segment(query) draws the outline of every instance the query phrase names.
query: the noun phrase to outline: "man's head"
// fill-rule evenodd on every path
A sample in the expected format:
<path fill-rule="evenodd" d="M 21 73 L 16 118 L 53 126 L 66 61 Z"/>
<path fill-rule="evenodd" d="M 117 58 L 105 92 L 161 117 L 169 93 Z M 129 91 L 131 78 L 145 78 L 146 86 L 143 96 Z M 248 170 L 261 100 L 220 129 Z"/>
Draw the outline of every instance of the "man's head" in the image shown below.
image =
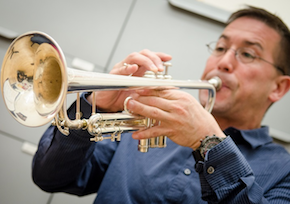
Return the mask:
<path fill-rule="evenodd" d="M 229 18 L 227 22 L 227 26 L 228 25 L 235 20 L 242 17 L 246 16 L 251 18 L 256 19 L 264 23 L 275 30 L 281 37 L 280 46 L 279 44 L 280 48 L 275 54 L 274 59 L 274 63 L 277 67 L 281 68 L 283 73 L 289 75 L 290 75 L 290 56 L 289 58 L 290 50 L 290 32 L 288 28 L 282 20 L 277 16 L 263 9 L 250 6 L 249 7 L 245 9 L 239 10 L 238 11 L 233 13 Z"/>
<path fill-rule="evenodd" d="M 223 82 L 223 86 L 218 92 L 216 98 L 216 102 L 213 110 L 213 114 L 224 129 L 228 125 L 234 126 L 238 128 L 251 129 L 259 127 L 265 113 L 272 103 L 279 100 L 289 90 L 290 84 L 290 77 L 284 75 L 284 72 L 289 74 L 289 64 L 287 54 L 290 54 L 290 36 L 288 28 L 282 22 L 279 18 L 261 9 L 251 7 L 236 12 L 230 17 L 229 22 L 218 40 L 216 45 L 213 49 L 213 53 L 208 59 L 202 79 L 208 79 L 214 76 L 219 76 Z M 202 91 L 200 95 L 201 102 L 203 103 L 207 95 Z M 276 25 L 277 21 L 279 25 Z"/>

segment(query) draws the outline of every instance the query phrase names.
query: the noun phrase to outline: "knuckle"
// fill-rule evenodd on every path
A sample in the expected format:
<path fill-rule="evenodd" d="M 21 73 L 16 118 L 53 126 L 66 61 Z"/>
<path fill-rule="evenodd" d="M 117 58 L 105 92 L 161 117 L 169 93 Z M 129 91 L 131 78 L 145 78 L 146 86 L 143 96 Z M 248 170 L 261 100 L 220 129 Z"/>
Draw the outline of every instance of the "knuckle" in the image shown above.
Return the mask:
<path fill-rule="evenodd" d="M 149 97 L 148 100 L 148 104 L 152 106 L 157 103 L 157 101 L 155 97 Z M 148 90 L 147 93 L 152 93 L 152 91 L 150 90 Z"/>
<path fill-rule="evenodd" d="M 158 133 L 158 131 L 154 128 L 150 128 L 150 137 L 154 137 L 159 136 Z"/>
<path fill-rule="evenodd" d="M 187 112 L 184 107 L 179 104 L 173 104 L 171 108 L 173 111 L 174 112 L 179 115 L 183 115 Z"/>
<path fill-rule="evenodd" d="M 159 114 L 160 114 L 158 109 L 157 108 L 153 108 L 152 113 L 151 111 L 152 118 L 158 118 Z"/>
<path fill-rule="evenodd" d="M 172 129 L 168 128 L 167 132 L 166 130 L 166 134 L 167 136 L 171 136 L 175 135 L 175 133 Z"/>
<path fill-rule="evenodd" d="M 145 55 L 151 52 L 149 49 L 144 49 L 140 51 L 141 52 L 139 53 L 144 55 L 145 53 Z"/>
<path fill-rule="evenodd" d="M 139 53 L 137 52 L 132 52 L 134 53 L 130 53 L 127 58 L 129 60 L 133 60 L 131 59 L 137 58 L 135 57 L 139 55 Z"/>

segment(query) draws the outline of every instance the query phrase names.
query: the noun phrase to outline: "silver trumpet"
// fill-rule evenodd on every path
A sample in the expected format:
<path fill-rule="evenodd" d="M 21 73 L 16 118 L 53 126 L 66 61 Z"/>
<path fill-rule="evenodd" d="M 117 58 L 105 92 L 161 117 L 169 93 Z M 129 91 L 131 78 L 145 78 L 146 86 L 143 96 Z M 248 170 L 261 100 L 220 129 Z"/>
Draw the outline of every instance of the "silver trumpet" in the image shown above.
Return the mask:
<path fill-rule="evenodd" d="M 121 133 L 139 130 L 141 128 L 149 128 L 159 123 L 153 119 L 133 115 L 125 112 L 121 113 L 96 113 L 96 105 L 93 101 L 91 115 L 88 119 L 81 118 L 80 103 L 80 98 L 79 94 L 82 92 L 92 92 L 100 90 L 125 90 L 150 88 L 155 89 L 167 89 L 171 88 L 190 89 L 208 89 L 208 99 L 204 109 L 211 111 L 214 103 L 216 90 L 221 86 L 221 80 L 218 78 L 214 78 L 208 81 L 191 81 L 171 80 L 169 75 L 161 73 L 155 74 L 156 73 L 147 72 L 144 77 L 133 77 L 81 71 L 67 67 L 64 55 L 61 49 L 55 40 L 45 33 L 39 32 L 28 32 L 18 37 L 12 42 L 7 51 L 3 61 L 1 73 L 1 91 L 7 108 L 13 117 L 20 123 L 26 126 L 33 127 L 43 126 L 54 119 L 53 124 L 65 135 L 69 135 L 69 129 L 86 129 L 93 137 L 90 139 L 97 142 L 107 138 L 116 141 L 121 141 Z M 153 139 L 139 140 L 138 150 L 142 152 L 147 152 L 149 147 L 166 147 L 166 136 L 161 136 Z M 73 121 L 67 116 L 66 97 L 67 93 L 77 93 L 76 106 L 76 115 Z M 165 64 L 166 70 L 170 64 Z"/>

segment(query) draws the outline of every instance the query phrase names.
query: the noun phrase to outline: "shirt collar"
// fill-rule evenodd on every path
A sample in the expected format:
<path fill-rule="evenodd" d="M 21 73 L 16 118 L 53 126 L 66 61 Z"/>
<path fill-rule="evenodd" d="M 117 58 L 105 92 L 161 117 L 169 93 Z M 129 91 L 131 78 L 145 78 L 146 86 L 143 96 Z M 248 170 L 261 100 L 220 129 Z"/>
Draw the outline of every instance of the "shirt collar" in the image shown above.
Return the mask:
<path fill-rule="evenodd" d="M 233 140 L 238 144 L 239 143 L 247 143 L 254 149 L 260 146 L 262 146 L 273 141 L 269 134 L 269 129 L 267 126 L 263 126 L 263 127 L 257 129 L 249 130 L 239 130 L 235 128 L 232 127 L 228 128 L 224 131 L 227 134 L 225 135 L 230 135 Z"/>

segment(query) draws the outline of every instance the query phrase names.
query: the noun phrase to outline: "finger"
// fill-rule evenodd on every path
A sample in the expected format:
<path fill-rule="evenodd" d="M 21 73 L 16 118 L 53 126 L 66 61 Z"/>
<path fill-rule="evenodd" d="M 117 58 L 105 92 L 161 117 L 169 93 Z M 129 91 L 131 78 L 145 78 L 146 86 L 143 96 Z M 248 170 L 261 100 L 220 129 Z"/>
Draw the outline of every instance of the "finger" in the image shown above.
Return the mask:
<path fill-rule="evenodd" d="M 164 69 L 163 65 L 163 61 L 167 61 L 171 59 L 171 56 L 164 53 L 157 52 L 153 52 L 147 49 L 143 49 L 145 50 L 140 51 L 140 55 L 141 54 L 145 56 L 151 60 L 155 67 L 157 67 L 158 70 L 156 71 L 163 71 Z"/>
<path fill-rule="evenodd" d="M 121 65 L 115 65 L 115 67 L 111 70 L 110 74 L 125 75 L 129 75 L 135 73 L 138 69 L 138 65 L 136 64 L 128 64 L 123 63 L 123 65 L 119 66 Z"/>
<path fill-rule="evenodd" d="M 160 52 L 155 52 L 157 56 L 161 57 L 160 58 L 163 62 L 170 61 L 172 58 L 172 56 L 168 54 Z"/>
<path fill-rule="evenodd" d="M 139 69 L 140 67 L 144 73 L 147 70 L 154 71 L 152 72 L 157 72 L 158 70 L 158 69 L 156 65 L 153 60 L 152 61 L 153 56 L 149 57 L 147 57 L 151 55 L 147 54 L 149 55 L 144 55 L 146 54 L 142 53 L 143 52 L 137 53 L 136 52 L 131 54 L 124 60 L 128 63 L 133 64 L 131 63 L 137 64 L 139 65 Z M 154 57 L 159 58 L 157 55 Z M 153 55 L 153 54 L 154 53 L 150 54 Z"/>
<path fill-rule="evenodd" d="M 155 107 L 164 111 L 169 112 L 173 109 L 171 107 L 173 100 L 170 100 L 163 98 L 155 96 L 140 96 L 139 94 L 133 93 L 135 94 L 131 94 L 131 98 L 140 103 L 148 106 Z"/>
<path fill-rule="evenodd" d="M 163 65 L 162 61 L 167 61 L 171 59 L 171 56 L 164 53 L 158 52 L 153 52 L 149 50 L 143 50 L 140 52 L 134 52 L 127 56 L 127 58 L 122 61 L 121 62 L 116 64 L 110 73 L 112 74 L 127 75 L 133 74 L 136 76 L 143 76 L 144 72 L 148 70 L 155 72 L 163 70 Z M 128 64 L 126 65 L 128 66 L 124 66 L 124 63 Z"/>
<path fill-rule="evenodd" d="M 170 100 L 175 100 L 179 99 L 183 96 L 185 92 L 182 92 L 178 90 L 172 89 L 167 90 L 149 89 L 138 89 L 140 90 L 136 90 L 136 92 L 138 95 L 139 96 L 154 96 L 159 97 Z"/>
<path fill-rule="evenodd" d="M 132 136 L 133 139 L 139 139 L 137 140 L 143 139 L 147 139 L 162 136 L 160 135 L 164 135 L 168 136 L 168 128 L 164 128 L 161 126 L 156 126 L 146 129 L 142 129 L 133 133 Z"/>
<path fill-rule="evenodd" d="M 128 101 L 127 105 L 127 109 L 135 114 L 161 121 L 163 121 L 171 117 L 169 113 L 160 109 L 156 107 L 146 105 L 139 102 L 133 99 L 132 99 Z"/>
<path fill-rule="evenodd" d="M 201 104 L 193 97 L 189 94 L 185 92 L 177 90 L 165 90 L 161 91 L 153 90 L 136 90 L 136 92 L 130 97 L 135 100 L 139 102 L 148 106 L 153 106 L 169 113 L 174 112 L 180 113 L 180 114 L 187 110 L 189 106 L 201 106 Z"/>

